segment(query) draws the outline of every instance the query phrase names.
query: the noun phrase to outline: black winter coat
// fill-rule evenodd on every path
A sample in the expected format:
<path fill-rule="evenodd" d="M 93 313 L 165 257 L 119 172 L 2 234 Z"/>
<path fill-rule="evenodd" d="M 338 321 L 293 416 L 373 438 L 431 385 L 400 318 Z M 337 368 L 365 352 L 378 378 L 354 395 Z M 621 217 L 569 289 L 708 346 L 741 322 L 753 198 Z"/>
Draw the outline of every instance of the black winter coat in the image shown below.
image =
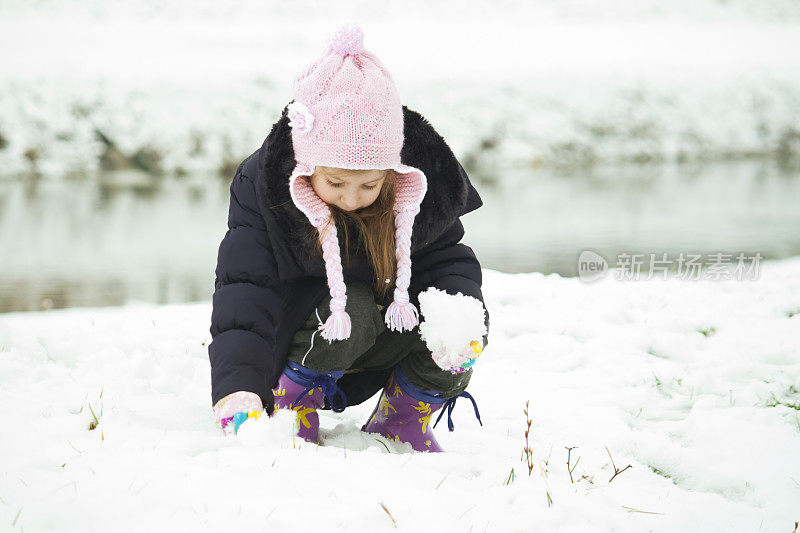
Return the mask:
<path fill-rule="evenodd" d="M 312 225 L 291 199 L 287 180 L 295 165 L 286 107 L 261 147 L 240 164 L 231 184 L 228 230 L 219 247 L 210 331 L 213 339 L 209 347 L 212 389 L 212 405 L 225 396 L 239 390 L 254 392 L 260 396 L 269 414 L 274 409 L 272 392 L 283 369 L 294 334 L 329 292 L 323 259 L 304 241 Z M 427 191 L 414 222 L 411 243 L 412 274 L 409 290 L 410 301 L 419 308 L 418 293 L 431 286 L 454 294 L 458 292 L 483 301 L 481 267 L 472 250 L 459 242 L 465 233 L 459 217 L 480 207 L 483 203 L 464 170 L 446 143 L 425 118 L 404 106 L 404 143 L 401 153 L 401 162 L 424 171 L 428 181 Z M 349 405 L 361 404 L 381 388 L 392 370 L 347 373 L 338 383 L 347 396 Z M 373 285 L 375 274 L 356 239 L 350 239 L 350 263 L 343 265 L 345 283 L 360 279 Z M 390 290 L 383 305 L 390 304 L 392 295 Z M 486 312 L 487 332 L 490 318 Z"/>

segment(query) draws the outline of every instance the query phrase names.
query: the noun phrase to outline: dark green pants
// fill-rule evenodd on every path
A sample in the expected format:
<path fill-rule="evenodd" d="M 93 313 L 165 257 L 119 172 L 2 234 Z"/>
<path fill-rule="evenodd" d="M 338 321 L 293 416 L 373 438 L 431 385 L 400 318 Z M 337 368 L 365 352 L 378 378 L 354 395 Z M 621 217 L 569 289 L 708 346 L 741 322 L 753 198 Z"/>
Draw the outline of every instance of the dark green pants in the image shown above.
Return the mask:
<path fill-rule="evenodd" d="M 351 319 L 351 334 L 348 339 L 329 342 L 316 333 L 319 324 L 318 317 L 324 323 L 330 314 L 330 296 L 325 297 L 315 312 L 310 315 L 302 327 L 294 336 L 289 351 L 288 359 L 321 373 L 333 370 L 343 370 L 347 373 L 392 368 L 398 363 L 412 384 L 422 390 L 438 392 L 449 398 L 464 392 L 472 373 L 472 368 L 463 374 L 453 374 L 438 367 L 433 360 L 430 352 L 419 334 L 418 327 L 410 331 L 399 332 L 388 329 L 384 320 L 385 311 L 375 301 L 371 286 L 359 281 L 347 284 L 347 296 L 346 309 Z M 313 334 L 313 347 L 310 342 Z"/>

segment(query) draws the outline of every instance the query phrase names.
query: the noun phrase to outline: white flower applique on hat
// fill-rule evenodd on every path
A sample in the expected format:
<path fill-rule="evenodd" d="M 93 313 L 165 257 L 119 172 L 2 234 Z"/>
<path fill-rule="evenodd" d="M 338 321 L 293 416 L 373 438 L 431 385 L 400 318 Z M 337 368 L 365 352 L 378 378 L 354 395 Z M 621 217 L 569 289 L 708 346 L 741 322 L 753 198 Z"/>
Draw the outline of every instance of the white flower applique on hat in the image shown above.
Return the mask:
<path fill-rule="evenodd" d="M 288 117 L 290 120 L 290 126 L 299 133 L 307 133 L 313 128 L 314 117 L 306 105 L 300 102 L 294 102 L 288 105 Z"/>

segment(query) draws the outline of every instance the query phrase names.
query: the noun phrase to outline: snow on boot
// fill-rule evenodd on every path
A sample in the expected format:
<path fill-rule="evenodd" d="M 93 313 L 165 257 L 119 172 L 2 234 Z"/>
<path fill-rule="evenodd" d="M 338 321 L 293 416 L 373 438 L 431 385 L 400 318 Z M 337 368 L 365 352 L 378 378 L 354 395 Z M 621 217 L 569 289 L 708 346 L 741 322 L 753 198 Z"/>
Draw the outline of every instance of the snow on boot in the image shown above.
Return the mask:
<path fill-rule="evenodd" d="M 463 392 L 457 396 L 447 399 L 439 393 L 422 391 L 410 383 L 400 367 L 396 365 L 392 374 L 382 392 L 377 406 L 361 430 L 370 433 L 378 433 L 390 439 L 410 443 L 416 451 L 440 452 L 444 451 L 434 437 L 430 421 L 435 412 L 444 407 L 433 426 L 434 428 L 446 410 L 448 414 L 448 429 L 454 431 L 451 414 L 458 397 L 466 397 L 472 401 L 476 416 L 482 425 L 476 403 L 469 393 Z"/>
<path fill-rule="evenodd" d="M 292 361 L 288 361 L 279 379 L 277 388 L 273 389 L 273 393 L 275 400 L 275 409 L 290 409 L 297 412 L 297 435 L 309 442 L 319 443 L 319 417 L 316 409 L 323 408 L 326 396 L 333 412 L 342 412 L 347 405 L 346 397 L 335 381 L 342 377 L 344 371 L 332 371 L 322 374 Z M 342 405 L 338 407 L 334 405 L 333 399 L 337 394 L 342 398 Z"/>

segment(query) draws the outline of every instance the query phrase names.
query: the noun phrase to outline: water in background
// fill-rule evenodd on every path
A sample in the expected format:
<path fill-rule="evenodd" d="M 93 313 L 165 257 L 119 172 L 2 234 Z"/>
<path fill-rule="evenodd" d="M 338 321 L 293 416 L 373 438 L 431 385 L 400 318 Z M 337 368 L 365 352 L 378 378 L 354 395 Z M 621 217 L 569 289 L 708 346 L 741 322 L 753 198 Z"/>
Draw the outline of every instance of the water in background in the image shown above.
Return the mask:
<path fill-rule="evenodd" d="M 471 175 L 484 201 L 484 207 L 462 218 L 467 231 L 464 242 L 473 248 L 484 267 L 507 272 L 538 272 L 576 275 L 578 254 L 586 248 L 602 254 L 613 267 L 618 253 L 759 253 L 767 259 L 800 255 L 800 172 L 789 172 L 764 161 L 699 166 L 635 166 L 551 172 L 538 171 L 514 172 L 494 182 L 477 174 Z M 116 173 L 95 181 L 0 182 L 0 312 L 35 310 L 66 307 L 119 305 L 134 300 L 165 304 L 209 299 L 212 294 L 217 247 L 226 230 L 229 182 L 206 176 L 178 179 L 157 178 L 144 174 Z"/>

